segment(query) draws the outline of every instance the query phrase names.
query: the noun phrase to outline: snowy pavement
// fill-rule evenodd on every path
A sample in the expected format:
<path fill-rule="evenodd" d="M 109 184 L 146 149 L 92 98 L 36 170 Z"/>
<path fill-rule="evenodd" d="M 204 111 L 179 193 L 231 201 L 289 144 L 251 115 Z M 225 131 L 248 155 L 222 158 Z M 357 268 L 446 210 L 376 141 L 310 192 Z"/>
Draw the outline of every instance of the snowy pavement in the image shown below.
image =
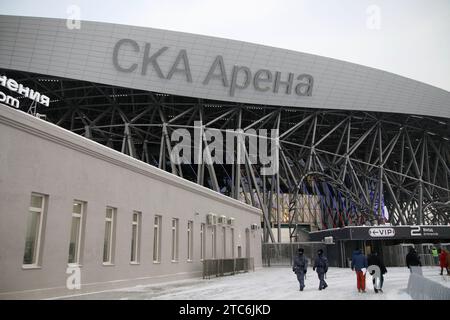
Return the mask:
<path fill-rule="evenodd" d="M 444 276 L 440 276 L 440 268 L 436 267 L 424 267 L 423 269 L 422 267 L 423 273 L 423 275 L 427 278 L 439 283 L 446 287 L 450 288 L 450 276 L 445 274 L 447 273 L 444 270 Z"/>
<path fill-rule="evenodd" d="M 207 280 L 201 279 L 192 279 L 119 289 L 94 293 L 62 297 L 58 297 L 65 299 L 119 299 L 124 300 L 145 299 L 177 300 L 181 299 L 210 300 L 269 300 L 273 299 L 280 300 L 294 300 L 298 299 L 321 300 L 408 300 L 412 298 L 405 292 L 408 282 L 409 272 L 406 267 L 394 267 L 388 268 L 388 272 L 385 276 L 384 293 L 375 295 L 370 275 L 366 280 L 367 293 L 358 293 L 356 286 L 356 276 L 350 269 L 330 268 L 326 280 L 329 287 L 319 292 L 317 274 L 309 268 L 305 282 L 306 286 L 304 292 L 299 291 L 297 279 L 290 267 L 272 267 L 259 269 L 254 272 L 243 273 L 232 276 L 218 277 Z M 423 267 L 424 276 L 450 287 L 450 280 L 446 280 L 440 275 L 437 267 Z"/>

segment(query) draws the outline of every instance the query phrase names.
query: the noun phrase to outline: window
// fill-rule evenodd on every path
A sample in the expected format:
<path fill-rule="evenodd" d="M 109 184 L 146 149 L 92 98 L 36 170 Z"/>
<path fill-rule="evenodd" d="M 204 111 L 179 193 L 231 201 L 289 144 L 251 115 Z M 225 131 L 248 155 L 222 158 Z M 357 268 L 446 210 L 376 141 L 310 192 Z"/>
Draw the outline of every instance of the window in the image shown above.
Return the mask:
<path fill-rule="evenodd" d="M 72 215 L 71 230 L 69 248 L 68 264 L 81 264 L 81 250 L 83 238 L 83 229 L 84 217 L 85 203 L 80 201 L 73 201 Z"/>
<path fill-rule="evenodd" d="M 156 263 L 161 261 L 161 252 L 160 254 L 161 248 L 161 229 L 162 217 L 157 215 L 156 214 L 154 221 L 154 231 L 153 252 L 153 261 Z"/>
<path fill-rule="evenodd" d="M 223 235 L 223 257 L 225 260 L 226 256 L 226 227 L 222 227 Z"/>
<path fill-rule="evenodd" d="M 188 221 L 187 232 L 187 246 L 188 244 L 187 259 L 188 261 L 192 261 L 193 259 L 193 221 Z"/>
<path fill-rule="evenodd" d="M 113 264 L 114 258 L 114 243 L 116 212 L 116 208 L 107 207 L 106 211 L 105 226 L 104 246 L 103 257 L 103 264 Z"/>
<path fill-rule="evenodd" d="M 234 228 L 231 228 L 231 252 L 232 258 L 235 258 L 234 245 L 235 245 L 234 240 Z"/>
<path fill-rule="evenodd" d="M 140 231 L 141 217 L 141 213 L 139 212 L 134 211 L 132 215 L 132 227 L 131 248 L 131 255 L 130 262 L 133 263 L 139 263 L 140 241 Z"/>
<path fill-rule="evenodd" d="M 213 259 L 216 258 L 216 229 L 217 231 L 216 226 L 213 226 L 212 229 L 212 234 L 211 232 L 212 240 L 212 257 Z"/>
<path fill-rule="evenodd" d="M 30 266 L 35 266 L 39 265 L 40 257 L 43 223 L 45 213 L 44 210 L 46 203 L 46 197 L 42 195 L 32 194 L 29 208 L 28 212 L 26 235 L 24 255 L 23 260 L 23 264 Z"/>
<path fill-rule="evenodd" d="M 178 219 L 174 218 L 172 220 L 172 261 L 174 262 L 178 261 Z"/>
<path fill-rule="evenodd" d="M 200 230 L 200 259 L 203 260 L 204 260 L 205 254 L 205 223 L 201 223 Z"/>

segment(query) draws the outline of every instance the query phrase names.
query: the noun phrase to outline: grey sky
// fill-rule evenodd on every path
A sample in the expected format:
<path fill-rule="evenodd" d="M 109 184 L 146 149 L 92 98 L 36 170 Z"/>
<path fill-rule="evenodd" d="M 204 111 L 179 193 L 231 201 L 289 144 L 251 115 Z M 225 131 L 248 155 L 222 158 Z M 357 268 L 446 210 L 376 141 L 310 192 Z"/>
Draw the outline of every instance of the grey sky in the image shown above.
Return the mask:
<path fill-rule="evenodd" d="M 450 0 L 444 0 L 297 0 L 224 0 L 220 1 L 204 0 L 107 0 L 38 0 L 0 1 L 0 13 L 5 14 L 64 18 L 68 17 L 67 9 L 70 4 L 78 5 L 81 10 L 81 19 L 143 26 L 208 35 L 251 42 L 325 56 L 369 66 L 388 71 L 430 84 L 450 91 Z M 367 21 L 375 21 L 367 10 L 372 4 L 380 9 L 380 29 L 367 28 Z"/>

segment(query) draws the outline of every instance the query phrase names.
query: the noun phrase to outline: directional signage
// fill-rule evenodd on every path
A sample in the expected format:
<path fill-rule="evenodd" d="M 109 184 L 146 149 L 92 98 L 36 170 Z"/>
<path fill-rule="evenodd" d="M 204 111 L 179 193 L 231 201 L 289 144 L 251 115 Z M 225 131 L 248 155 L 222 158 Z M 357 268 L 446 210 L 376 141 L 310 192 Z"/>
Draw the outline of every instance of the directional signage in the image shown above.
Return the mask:
<path fill-rule="evenodd" d="M 378 227 L 376 228 L 370 228 L 368 231 L 370 237 L 375 237 L 373 238 L 382 237 L 394 237 L 395 235 L 395 229 L 393 228 Z"/>
<path fill-rule="evenodd" d="M 450 241 L 450 226 L 431 226 L 422 225 L 418 226 L 366 226 L 348 227 L 319 231 L 310 233 L 310 241 L 322 241 L 326 237 L 331 236 L 336 240 L 380 240 L 409 239 L 413 240 L 416 239 L 445 240 Z"/>

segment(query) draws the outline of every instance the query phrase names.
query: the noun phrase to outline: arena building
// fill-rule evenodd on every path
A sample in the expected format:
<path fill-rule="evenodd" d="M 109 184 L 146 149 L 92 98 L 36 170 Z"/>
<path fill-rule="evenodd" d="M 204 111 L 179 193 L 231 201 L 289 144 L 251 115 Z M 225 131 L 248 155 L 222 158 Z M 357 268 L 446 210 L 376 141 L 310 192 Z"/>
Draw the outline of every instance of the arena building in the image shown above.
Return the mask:
<path fill-rule="evenodd" d="M 387 72 L 334 59 L 244 42 L 149 28 L 82 21 L 79 29 L 66 25 L 66 20 L 15 16 L 0 16 L 0 144 L 1 276 L 0 289 L 4 292 L 64 288 L 67 264 L 81 266 L 83 279 L 97 288 L 115 281 L 127 283 L 144 279 L 170 278 L 200 274 L 202 258 L 239 257 L 253 258 L 257 267 L 261 265 L 261 242 L 297 241 L 303 232 L 364 225 L 448 225 L 450 220 L 450 92 Z M 231 160 L 217 163 L 188 161 L 177 163 L 171 157 L 178 141 L 176 134 L 181 128 L 195 138 L 186 142 L 193 154 L 212 156 L 212 132 L 238 132 L 234 149 L 223 156 Z M 276 130 L 278 136 L 263 139 L 271 149 L 272 163 L 252 162 L 250 136 L 257 130 Z M 263 171 L 275 161 L 277 170 L 269 175 Z"/>

